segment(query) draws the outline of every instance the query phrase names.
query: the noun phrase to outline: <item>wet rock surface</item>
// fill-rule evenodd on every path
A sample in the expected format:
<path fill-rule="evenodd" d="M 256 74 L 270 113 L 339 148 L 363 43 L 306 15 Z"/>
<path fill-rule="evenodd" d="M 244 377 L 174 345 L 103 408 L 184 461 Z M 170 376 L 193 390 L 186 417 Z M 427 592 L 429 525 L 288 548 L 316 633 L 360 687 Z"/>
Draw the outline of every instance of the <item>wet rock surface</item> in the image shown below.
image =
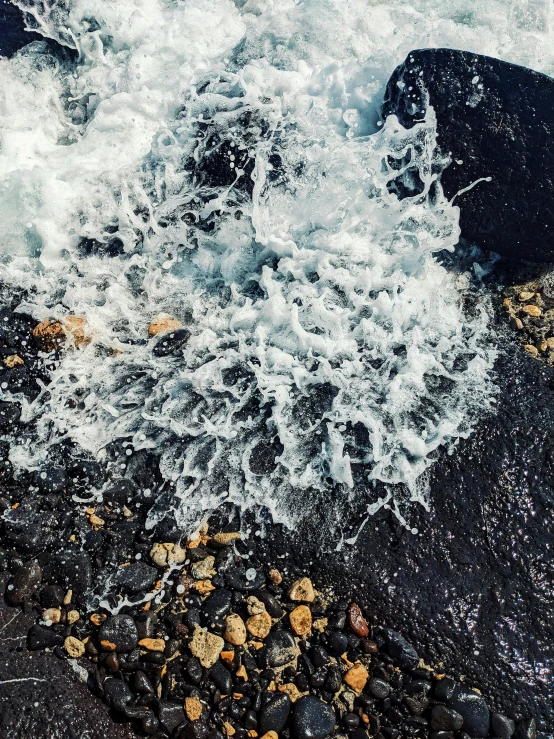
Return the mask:
<path fill-rule="evenodd" d="M 554 99 L 554 79 L 523 67 L 473 53 L 447 49 L 423 49 L 410 52 L 403 64 L 396 69 L 387 86 L 383 115 L 396 114 L 402 126 L 409 127 L 422 120 L 429 105 L 433 106 L 437 118 L 438 146 L 452 161 L 441 177 L 441 183 L 448 200 L 457 195 L 456 204 L 460 206 L 460 225 L 463 238 L 517 261 L 554 262 L 554 189 L 553 185 L 554 155 L 551 144 L 554 130 L 550 113 Z M 393 188 L 403 195 L 407 194 L 405 183 L 397 181 Z M 489 180 L 471 186 L 483 177 Z"/>

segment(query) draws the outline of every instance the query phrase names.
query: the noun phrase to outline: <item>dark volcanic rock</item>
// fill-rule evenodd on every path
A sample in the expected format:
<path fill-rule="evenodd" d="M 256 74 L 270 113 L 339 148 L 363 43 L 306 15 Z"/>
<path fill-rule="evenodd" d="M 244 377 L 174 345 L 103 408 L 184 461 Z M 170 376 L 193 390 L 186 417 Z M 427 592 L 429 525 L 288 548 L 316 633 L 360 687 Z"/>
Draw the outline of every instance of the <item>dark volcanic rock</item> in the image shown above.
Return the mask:
<path fill-rule="evenodd" d="M 50 629 L 44 628 L 38 625 L 33 625 L 29 631 L 27 641 L 29 650 L 32 651 L 41 649 L 50 648 L 63 644 L 64 639 L 61 635 L 55 632 Z"/>
<path fill-rule="evenodd" d="M 292 635 L 287 631 L 277 631 L 269 634 L 265 641 L 267 652 L 267 658 L 268 664 L 272 667 L 280 667 L 293 659 L 297 653 L 297 649 L 295 641 Z"/>
<path fill-rule="evenodd" d="M 291 707 L 291 701 L 288 695 L 281 694 L 264 705 L 259 713 L 258 726 L 258 734 L 263 735 L 269 731 L 274 731 L 278 734 L 281 732 L 289 715 Z"/>
<path fill-rule="evenodd" d="M 127 567 L 120 568 L 117 572 L 113 581 L 115 585 L 125 592 L 131 594 L 136 593 L 142 590 L 149 590 L 158 578 L 158 571 L 153 567 L 143 562 L 133 562 Z"/>
<path fill-rule="evenodd" d="M 383 629 L 382 632 L 386 640 L 386 650 L 390 656 L 394 658 L 402 669 L 409 670 L 413 669 L 419 664 L 419 657 L 413 646 L 400 634 L 391 629 Z"/>
<path fill-rule="evenodd" d="M 102 625 L 99 634 L 99 638 L 100 642 L 105 641 L 115 645 L 115 650 L 121 652 L 126 652 L 130 651 L 136 646 L 138 639 L 138 635 L 137 628 L 132 617 L 125 615 L 117 615 L 108 618 Z"/>
<path fill-rule="evenodd" d="M 92 581 L 92 569 L 89 557 L 87 553 L 75 547 L 68 547 L 57 552 L 51 557 L 46 557 L 42 560 L 49 561 L 52 574 L 57 580 L 61 580 L 64 585 L 71 589 L 77 594 L 81 594 L 90 588 Z"/>
<path fill-rule="evenodd" d="M 500 713 L 493 713 L 491 717 L 491 726 L 493 735 L 499 739 L 511 739 L 512 736 L 515 730 L 515 722 L 507 717 Z"/>
<path fill-rule="evenodd" d="M 297 739 L 324 739 L 330 734 L 334 727 L 336 722 L 335 714 L 331 707 L 314 696 L 307 696 L 298 700 L 294 705 L 293 724 L 293 736 Z"/>
<path fill-rule="evenodd" d="M 29 562 L 17 568 L 14 573 L 12 580 L 8 584 L 6 595 L 7 601 L 12 605 L 19 605 L 29 600 L 40 584 L 42 577 L 42 571 L 37 562 Z"/>
<path fill-rule="evenodd" d="M 471 690 L 458 684 L 455 689 L 452 696 L 447 702 L 447 706 L 460 714 L 463 719 L 463 729 L 470 737 L 486 737 L 488 733 L 490 724 L 490 711 L 483 697 Z"/>
<path fill-rule="evenodd" d="M 433 106 L 437 118 L 438 144 L 442 152 L 451 156 L 451 163 L 442 174 L 441 183 L 448 200 L 481 178 L 490 178 L 459 194 L 455 202 L 461 208 L 460 223 L 462 237 L 511 259 L 545 262 L 554 262 L 554 123 L 551 112 L 554 101 L 554 79 L 526 68 L 477 54 L 449 49 L 425 49 L 410 52 L 404 63 L 395 70 L 388 84 L 383 109 L 384 117 L 394 113 L 405 128 L 423 120 L 429 105 Z M 410 188 L 408 182 L 398 182 L 391 188 L 401 193 Z"/>
<path fill-rule="evenodd" d="M 457 731 L 461 729 L 464 721 L 463 716 L 454 710 L 443 705 L 440 704 L 433 707 L 431 717 L 431 727 L 433 730 L 444 731 Z"/>

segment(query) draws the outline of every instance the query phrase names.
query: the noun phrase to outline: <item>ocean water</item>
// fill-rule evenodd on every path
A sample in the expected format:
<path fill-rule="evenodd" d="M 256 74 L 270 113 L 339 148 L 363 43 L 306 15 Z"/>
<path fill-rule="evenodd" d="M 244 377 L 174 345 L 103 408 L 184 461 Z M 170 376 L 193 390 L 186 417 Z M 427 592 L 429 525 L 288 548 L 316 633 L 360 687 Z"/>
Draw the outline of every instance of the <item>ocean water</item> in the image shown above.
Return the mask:
<path fill-rule="evenodd" d="M 91 343 L 66 353 L 51 372 L 51 382 L 32 404 L 21 398 L 24 416 L 36 429 L 10 453 L 16 466 L 37 468 L 48 459 L 52 446 L 69 437 L 123 476 L 130 457 L 143 448 L 160 452 L 160 470 L 173 491 L 151 510 L 151 525 L 171 508 L 182 527 L 192 527 L 222 502 L 268 507 L 275 519 L 292 525 L 317 501 L 334 519 L 353 496 L 364 496 L 370 512 L 386 504 L 404 521 L 412 504 L 425 504 L 425 474 L 440 449 L 453 447 L 494 404 L 495 339 L 490 329 L 491 306 L 479 283 L 482 266 L 445 267 L 439 256 L 458 242 L 458 208 L 440 192 L 440 171 L 448 163 L 437 155 L 433 109 L 424 123 L 406 132 L 393 117 L 381 122 L 379 109 L 388 76 L 413 47 L 446 46 L 485 53 L 551 73 L 554 69 L 552 3 L 539 1 L 423 0 L 389 2 L 332 0 L 67 0 L 63 2 L 18 1 L 31 27 L 75 52 L 63 62 L 40 41 L 0 61 L 0 279 L 4 293 L 26 292 L 20 309 L 40 320 L 74 314 L 86 318 Z M 147 333 L 151 320 L 162 313 L 179 319 L 190 335 L 174 355 L 160 357 Z M 387 184 L 408 166 L 418 169 L 424 192 L 400 200 Z"/>

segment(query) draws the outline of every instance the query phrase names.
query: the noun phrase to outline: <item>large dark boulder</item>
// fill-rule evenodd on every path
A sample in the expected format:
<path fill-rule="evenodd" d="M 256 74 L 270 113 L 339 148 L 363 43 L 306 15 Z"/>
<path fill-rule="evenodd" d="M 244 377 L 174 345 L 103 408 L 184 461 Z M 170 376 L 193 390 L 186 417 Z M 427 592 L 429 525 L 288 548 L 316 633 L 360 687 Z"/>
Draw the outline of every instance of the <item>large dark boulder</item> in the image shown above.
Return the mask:
<path fill-rule="evenodd" d="M 449 200 L 458 194 L 454 202 L 460 207 L 460 224 L 462 237 L 488 250 L 494 251 L 510 259 L 537 262 L 554 262 L 554 99 L 554 79 L 523 67 L 476 54 L 448 49 L 413 50 L 394 72 L 387 86 L 382 115 L 396 114 L 401 124 L 408 129 L 423 120 L 428 106 L 432 106 L 437 116 L 438 146 L 443 154 L 450 154 L 451 162 L 442 174 L 441 183 Z M 391 189 L 404 196 L 411 183 L 391 182 Z M 490 178 L 461 193 L 481 178 Z"/>

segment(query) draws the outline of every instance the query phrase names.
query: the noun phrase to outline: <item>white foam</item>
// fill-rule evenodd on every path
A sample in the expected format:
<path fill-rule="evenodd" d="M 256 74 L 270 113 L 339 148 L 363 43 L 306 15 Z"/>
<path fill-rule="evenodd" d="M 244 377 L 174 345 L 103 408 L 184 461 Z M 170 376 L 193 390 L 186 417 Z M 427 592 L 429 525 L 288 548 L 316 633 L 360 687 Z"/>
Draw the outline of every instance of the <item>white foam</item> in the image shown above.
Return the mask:
<path fill-rule="evenodd" d="M 439 447 L 467 435 L 494 395 L 490 375 L 495 355 L 488 332 L 488 304 L 482 295 L 472 316 L 463 312 L 463 294 L 472 288 L 467 276 L 448 271 L 436 261 L 436 252 L 456 244 L 458 210 L 433 187 L 434 127 L 432 110 L 426 124 L 405 132 L 392 117 L 376 135 L 379 102 L 387 77 L 412 47 L 453 46 L 496 55 L 546 71 L 554 70 L 550 5 L 534 3 L 400 2 L 393 3 L 196 0 L 69 0 L 67 8 L 32 5 L 42 32 L 79 51 L 76 67 L 61 66 L 35 47 L 0 63 L 0 197 L 2 282 L 31 291 L 24 308 L 38 319 L 73 312 L 87 317 L 96 338 L 88 348 L 67 354 L 52 374 L 52 385 L 24 413 L 38 420 L 39 441 L 13 454 L 15 463 L 38 464 L 54 441 L 65 433 L 99 456 L 114 439 L 131 440 L 133 450 L 163 447 L 162 470 L 178 497 L 180 522 L 188 526 L 225 499 L 247 506 L 263 502 L 277 519 L 292 523 L 321 494 L 331 508 L 355 495 L 371 495 L 372 480 L 388 483 L 394 496 L 424 500 L 423 474 Z M 255 159 L 253 201 L 228 187 L 207 188 L 192 177 L 193 161 L 206 156 L 205 125 L 233 143 L 235 172 L 245 150 Z M 152 315 L 192 316 L 190 341 L 181 358 L 153 358 L 150 345 L 140 345 Z M 399 201 L 387 190 L 389 154 L 403 156 L 409 151 L 425 187 L 422 196 Z M 278 468 L 269 475 L 251 473 L 249 455 L 262 439 L 276 435 L 282 446 Z M 116 223 L 125 252 L 120 256 L 85 255 L 76 248 L 81 238 L 102 240 L 107 225 Z M 312 414 L 307 399 L 319 384 L 336 389 L 324 413 Z M 217 224 L 211 232 L 191 226 L 180 217 L 194 209 Z M 226 383 L 226 370 L 248 367 L 249 375 L 234 386 Z M 275 152 L 279 151 L 286 182 L 274 178 Z M 251 280 L 259 281 L 262 297 L 245 294 Z M 249 122 L 236 120 L 243 110 L 251 113 Z M 80 400 L 70 408 L 66 402 L 70 394 Z"/>

